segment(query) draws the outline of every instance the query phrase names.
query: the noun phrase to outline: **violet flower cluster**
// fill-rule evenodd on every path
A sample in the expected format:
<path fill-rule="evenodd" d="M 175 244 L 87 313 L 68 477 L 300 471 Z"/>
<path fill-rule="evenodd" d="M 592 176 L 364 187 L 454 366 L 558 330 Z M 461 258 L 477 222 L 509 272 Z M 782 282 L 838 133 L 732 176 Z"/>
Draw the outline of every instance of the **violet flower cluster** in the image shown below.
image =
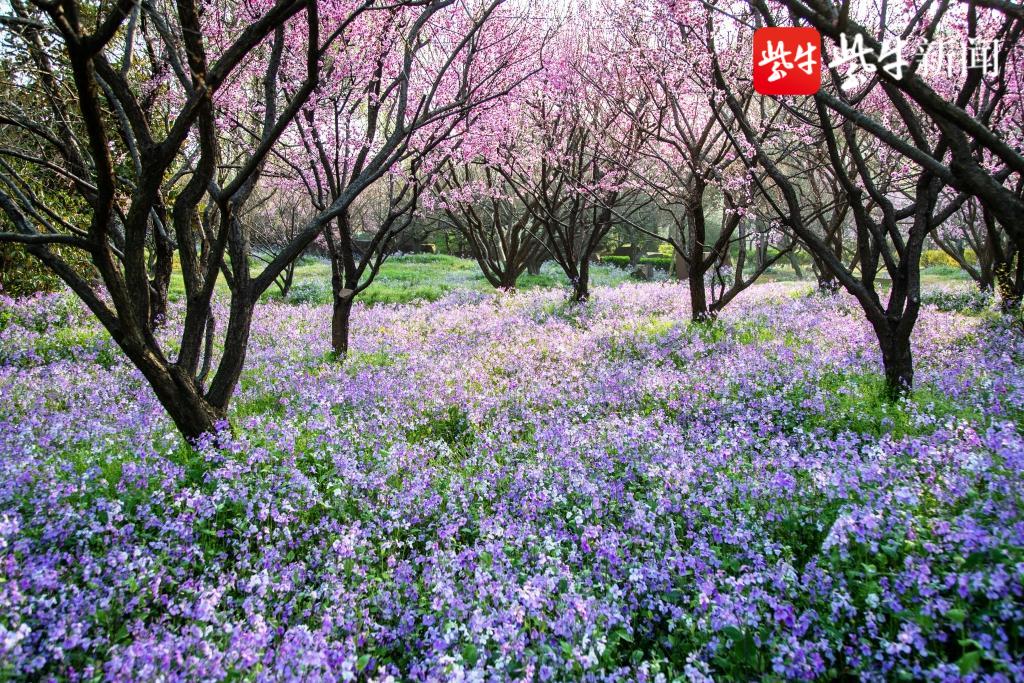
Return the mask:
<path fill-rule="evenodd" d="M 329 355 L 329 311 L 322 306 L 261 305 L 230 430 L 190 448 L 175 432 L 146 384 L 84 311 L 62 294 L 0 303 L 0 678 L 19 680 L 564 680 L 631 681 L 861 678 L 865 680 L 1019 680 L 1024 678 L 1024 511 L 1024 442 L 1017 425 L 1024 406 L 1024 337 L 994 313 L 965 314 L 926 307 L 915 334 L 916 390 L 897 405 L 882 399 L 878 351 L 869 327 L 850 298 L 817 296 L 787 285 L 756 285 L 713 324 L 689 324 L 686 289 L 667 283 L 598 288 L 590 302 L 570 308 L 554 290 L 495 296 L 460 292 L 432 304 L 355 308 L 351 356 L 341 365 Z"/>

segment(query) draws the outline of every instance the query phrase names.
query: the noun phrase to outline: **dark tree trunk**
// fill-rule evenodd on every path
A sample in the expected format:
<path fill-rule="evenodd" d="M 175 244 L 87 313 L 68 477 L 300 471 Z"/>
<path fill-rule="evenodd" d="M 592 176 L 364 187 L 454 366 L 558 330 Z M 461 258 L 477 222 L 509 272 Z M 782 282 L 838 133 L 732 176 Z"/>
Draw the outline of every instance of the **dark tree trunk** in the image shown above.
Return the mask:
<path fill-rule="evenodd" d="M 281 275 L 276 282 L 282 298 L 287 297 L 293 283 L 295 268 L 295 263 L 294 261 L 286 267 Z"/>
<path fill-rule="evenodd" d="M 344 289 L 340 296 L 335 296 L 333 302 L 331 334 L 332 332 L 332 348 L 335 355 L 340 358 L 347 356 L 349 347 L 350 319 L 354 299 L 351 290 Z"/>
<path fill-rule="evenodd" d="M 518 273 L 513 268 L 509 268 L 502 272 L 499 281 L 499 288 L 514 291 L 517 285 Z"/>
<path fill-rule="evenodd" d="M 818 289 L 825 294 L 833 294 L 839 291 L 841 285 L 838 279 L 833 273 L 819 272 L 817 276 Z"/>
<path fill-rule="evenodd" d="M 896 399 L 909 393 L 913 386 L 914 373 L 910 339 L 910 335 L 889 329 L 885 326 L 876 326 L 876 332 L 882 354 L 885 383 L 885 390 L 887 398 Z"/>
<path fill-rule="evenodd" d="M 150 314 L 150 322 L 155 327 L 167 318 L 168 296 L 169 285 L 173 270 L 173 261 L 174 247 L 166 237 L 156 233 L 154 241 L 154 262 L 150 284 L 151 289 Z"/>
<path fill-rule="evenodd" d="M 841 284 L 838 276 L 825 260 L 819 257 L 812 252 L 812 257 L 814 265 L 814 271 L 818 286 L 819 291 L 825 294 L 833 294 L 839 291 Z"/>
<path fill-rule="evenodd" d="M 702 179 L 698 178 L 694 190 L 695 199 L 690 208 L 690 223 L 692 227 L 688 279 L 691 303 L 691 317 L 694 322 L 708 319 L 708 309 L 704 278 L 707 268 L 705 263 L 706 233 L 706 219 L 703 201 L 706 184 Z"/>
<path fill-rule="evenodd" d="M 571 300 L 578 303 L 588 300 L 590 295 L 589 288 L 589 261 L 584 259 L 580 265 L 579 272 L 573 283 L 573 291 Z"/>
<path fill-rule="evenodd" d="M 693 321 L 702 321 L 707 319 L 709 315 L 703 275 L 700 269 L 691 267 L 688 272 L 688 283 L 690 292 L 691 308 L 691 317 Z"/>
<path fill-rule="evenodd" d="M 1016 266 L 1009 262 L 999 263 L 994 269 L 994 274 L 1001 300 L 1001 308 L 1007 312 L 1013 311 L 1020 307 L 1024 293 L 1024 260 L 1018 256 Z"/>
<path fill-rule="evenodd" d="M 150 383 L 158 400 L 171 418 L 179 432 L 189 441 L 193 441 L 204 434 L 216 432 L 218 422 L 226 419 L 226 410 L 215 406 L 206 399 L 190 372 L 174 364 L 169 364 L 164 358 L 141 342 L 121 339 L 114 335 L 115 340 Z"/>
<path fill-rule="evenodd" d="M 184 386 L 175 382 L 173 388 L 165 394 L 157 384 L 153 384 L 161 403 L 167 411 L 177 428 L 190 442 L 205 434 L 215 434 L 217 430 L 217 423 L 227 421 L 227 411 L 213 406 L 193 387 Z"/>

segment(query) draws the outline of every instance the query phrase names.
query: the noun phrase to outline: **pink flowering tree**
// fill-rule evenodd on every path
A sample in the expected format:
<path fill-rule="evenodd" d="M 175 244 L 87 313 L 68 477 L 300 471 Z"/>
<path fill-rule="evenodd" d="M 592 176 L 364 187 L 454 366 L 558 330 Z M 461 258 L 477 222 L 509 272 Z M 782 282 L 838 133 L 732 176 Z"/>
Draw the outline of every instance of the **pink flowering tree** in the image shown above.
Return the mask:
<path fill-rule="evenodd" d="M 589 298 L 590 265 L 614 224 L 627 219 L 644 204 L 625 169 L 636 161 L 641 132 L 609 106 L 605 97 L 596 55 L 585 48 L 593 43 L 600 17 L 580 10 L 565 19 L 546 54 L 543 68 L 514 109 L 515 125 L 506 129 L 513 133 L 498 137 L 497 150 L 489 163 L 503 177 L 510 194 L 528 215 L 549 257 L 559 265 L 572 284 L 571 300 L 578 302 Z"/>
<path fill-rule="evenodd" d="M 450 115 L 480 100 L 477 85 L 502 68 L 469 57 L 484 52 L 480 39 L 496 5 L 473 9 L 450 0 L 386 3 L 370 0 L 321 5 L 315 0 L 214 3 L 182 0 L 173 4 L 118 2 L 97 8 L 67 0 L 23 6 L 6 22 L 13 27 L 10 58 L 33 64 L 33 102 L 3 102 L 0 123 L 15 145 L 0 152 L 0 207 L 5 221 L 0 240 L 18 242 L 62 278 L 96 316 L 149 383 L 181 433 L 190 438 L 218 429 L 244 365 L 253 310 L 261 294 L 370 184 L 394 168 L 411 178 L 413 167 L 402 165 L 411 151 L 444 134 Z M 295 141 L 298 122 L 347 76 L 370 73 L 382 59 L 389 69 L 383 90 L 366 96 L 385 103 L 387 125 L 363 127 L 379 130 L 360 167 L 263 268 L 251 273 L 251 236 L 242 217 L 279 145 Z M 176 341 L 157 334 L 158 310 L 166 291 L 151 284 L 170 263 L 166 250 L 173 249 L 185 282 L 184 318 Z M 231 289 L 222 352 L 215 359 L 213 304 L 215 282 L 223 276 Z M 39 186 L 62 188 L 77 212 L 62 211 L 54 195 L 35 191 L 24 179 L 39 179 Z M 84 254 L 95 271 L 94 279 L 71 267 L 57 247 Z M 387 23 L 396 13 L 402 17 L 389 43 L 361 20 Z M 368 68 L 348 67 L 345 61 L 368 61 Z M 158 254 L 156 271 L 149 255 Z"/>
<path fill-rule="evenodd" d="M 739 293 L 792 248 L 792 241 L 780 234 L 774 255 L 766 255 L 772 235 L 771 222 L 759 219 L 749 170 L 739 161 L 727 131 L 735 125 L 729 112 L 713 105 L 709 95 L 714 89 L 711 59 L 706 46 L 706 33 L 716 30 L 708 21 L 711 12 L 700 2 L 665 3 L 628 1 L 612 8 L 614 33 L 605 32 L 599 48 L 602 90 L 623 124 L 608 128 L 611 135 L 617 131 L 641 141 L 635 162 L 622 168 L 633 185 L 654 202 L 669 230 L 660 233 L 634 223 L 635 229 L 671 244 L 682 266 L 680 275 L 688 281 L 693 319 L 713 317 Z M 756 105 L 749 84 L 736 94 L 745 110 Z M 759 256 L 747 273 L 748 245 L 756 244 Z M 795 150 L 802 143 L 798 135 L 786 137 Z M 738 53 L 720 59 L 748 60 L 748 56 Z M 716 234 L 711 225 L 715 211 L 720 212 Z"/>
<path fill-rule="evenodd" d="M 323 85 L 295 120 L 277 154 L 278 163 L 291 174 L 287 182 L 304 190 L 323 219 L 325 241 L 332 265 L 332 347 L 339 358 L 347 354 L 351 312 L 356 297 L 372 283 L 387 256 L 411 225 L 424 186 L 460 143 L 460 126 L 471 116 L 480 116 L 535 71 L 544 37 L 531 22 L 508 10 L 497 0 L 481 3 L 439 3 L 428 9 L 413 5 L 363 15 L 350 29 L 363 39 L 337 42 L 331 53 Z M 349 215 L 351 201 L 375 183 L 384 183 L 387 209 L 375 224 L 360 223 L 360 231 Z"/>
<path fill-rule="evenodd" d="M 486 163 L 465 161 L 459 162 L 449 159 L 437 176 L 435 194 L 429 203 L 430 215 L 442 228 L 454 230 L 463 237 L 486 279 L 495 288 L 514 290 L 520 276 L 545 253 L 545 244 L 533 213 L 517 198 L 500 173 Z"/>
<path fill-rule="evenodd" d="M 931 128 L 923 125 L 919 113 L 877 74 L 851 86 L 848 73 L 841 73 L 837 65 L 825 70 L 822 89 L 814 98 L 796 105 L 785 104 L 787 126 L 806 126 L 806 133 L 827 151 L 831 176 L 848 204 L 857 255 L 855 263 L 844 263 L 818 231 L 813 230 L 807 206 L 802 202 L 798 178 L 788 172 L 785 153 L 775 142 L 775 137 L 763 138 L 764 122 L 745 112 L 730 73 L 715 64 L 715 78 L 722 100 L 739 123 L 735 144 L 750 164 L 763 168 L 773 186 L 760 188 L 765 198 L 775 194 L 778 217 L 829 269 L 841 285 L 858 300 L 877 336 L 889 396 L 898 396 L 911 388 L 914 374 L 910 338 L 920 310 L 920 257 L 928 236 L 962 206 L 967 197 L 960 182 L 926 159 L 943 159 L 957 142 L 958 132 L 946 127 Z M 908 159 L 903 145 L 879 146 L 873 133 L 859 128 L 866 121 L 873 121 L 910 143 L 918 151 Z M 965 106 L 979 85 L 970 78 L 950 95 Z M 716 55 L 713 35 L 707 49 Z"/>
<path fill-rule="evenodd" d="M 1010 307 L 1018 307 L 1024 288 L 1024 260 L 1019 249 L 989 211 L 973 198 L 934 232 L 932 238 L 936 245 L 959 265 L 983 291 L 998 291 L 1004 304 Z"/>
<path fill-rule="evenodd" d="M 902 127 L 895 129 L 858 106 L 858 98 L 844 98 L 825 88 L 814 97 L 820 104 L 935 175 L 937 179 L 957 192 L 976 198 L 1019 248 L 1024 242 L 1024 200 L 1019 189 L 1024 170 L 1021 121 L 1020 52 L 1016 48 L 1024 27 L 1024 12 L 1018 3 L 985 1 L 917 6 L 915 2 L 884 5 L 881 12 L 874 5 L 838 6 L 827 0 L 755 0 L 747 4 L 766 25 L 792 25 L 798 21 L 815 27 L 831 45 L 833 58 L 844 59 L 845 80 L 853 69 L 861 72 L 854 77 L 880 89 L 898 115 Z M 922 136 L 929 130 L 937 130 L 945 143 L 939 146 L 928 145 Z M 848 50 L 834 49 L 845 41 Z"/>

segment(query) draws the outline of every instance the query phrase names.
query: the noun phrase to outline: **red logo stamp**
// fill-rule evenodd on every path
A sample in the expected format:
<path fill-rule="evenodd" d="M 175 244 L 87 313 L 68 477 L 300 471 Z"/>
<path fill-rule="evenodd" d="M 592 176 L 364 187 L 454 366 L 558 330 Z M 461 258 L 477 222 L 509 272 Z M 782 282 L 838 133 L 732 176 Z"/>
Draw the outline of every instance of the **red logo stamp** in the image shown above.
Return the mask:
<path fill-rule="evenodd" d="M 821 37 L 816 29 L 805 27 L 775 27 L 755 30 L 753 44 L 753 80 L 755 92 L 765 95 L 813 95 L 819 90 L 821 79 Z"/>

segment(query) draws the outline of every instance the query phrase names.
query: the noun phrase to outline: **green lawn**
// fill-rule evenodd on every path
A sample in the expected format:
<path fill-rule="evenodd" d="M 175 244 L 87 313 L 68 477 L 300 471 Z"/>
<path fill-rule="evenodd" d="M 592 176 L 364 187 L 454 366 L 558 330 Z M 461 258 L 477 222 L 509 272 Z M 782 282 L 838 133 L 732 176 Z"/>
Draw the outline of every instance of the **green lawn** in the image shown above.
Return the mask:
<path fill-rule="evenodd" d="M 464 289 L 487 292 L 493 289 L 481 272 L 475 261 L 443 254 L 414 254 L 393 257 L 385 261 L 372 285 L 360 295 L 359 300 L 367 304 L 384 303 L 405 303 L 416 300 L 437 300 L 455 289 Z M 287 297 L 290 302 L 328 303 L 331 296 L 330 284 L 331 272 L 329 261 L 306 256 L 297 264 L 292 288 Z M 554 263 L 546 263 L 539 275 L 524 274 L 517 282 L 521 290 L 544 287 L 568 286 L 569 282 Z M 592 268 L 593 284 L 615 284 L 629 278 L 621 269 L 596 264 Z M 184 287 L 181 274 L 176 265 L 170 287 L 170 299 L 177 300 L 184 296 Z M 264 299 L 280 299 L 280 294 L 276 286 L 272 286 L 264 295 Z M 228 294 L 227 284 L 221 277 L 217 284 L 218 292 Z M 253 271 L 263 266 L 254 260 Z"/>
<path fill-rule="evenodd" d="M 418 300 L 436 300 L 457 289 L 487 292 L 494 290 L 481 273 L 475 261 L 443 254 L 415 254 L 393 257 L 387 260 L 372 285 L 358 299 L 366 304 L 387 303 L 405 303 Z M 330 263 L 323 259 L 305 256 L 296 267 L 293 286 L 287 299 L 292 302 L 325 303 L 330 302 Z M 555 263 L 547 262 L 538 275 L 523 274 L 518 281 L 518 288 L 567 287 L 570 283 Z M 922 270 L 922 283 L 926 285 L 968 281 L 969 277 L 962 270 L 945 266 L 934 266 Z M 618 268 L 595 263 L 591 268 L 592 285 L 614 285 L 628 279 L 626 272 Z M 796 281 L 796 275 L 788 265 L 778 265 L 769 269 L 762 278 L 766 281 Z M 181 273 L 176 266 L 170 286 L 171 300 L 178 300 L 185 294 Z M 275 285 L 264 294 L 264 299 L 280 299 L 280 294 Z M 216 285 L 219 293 L 228 294 L 226 282 L 221 277 Z M 803 274 L 806 280 L 813 275 L 808 267 Z M 262 267 L 262 263 L 253 261 L 254 271 Z"/>

